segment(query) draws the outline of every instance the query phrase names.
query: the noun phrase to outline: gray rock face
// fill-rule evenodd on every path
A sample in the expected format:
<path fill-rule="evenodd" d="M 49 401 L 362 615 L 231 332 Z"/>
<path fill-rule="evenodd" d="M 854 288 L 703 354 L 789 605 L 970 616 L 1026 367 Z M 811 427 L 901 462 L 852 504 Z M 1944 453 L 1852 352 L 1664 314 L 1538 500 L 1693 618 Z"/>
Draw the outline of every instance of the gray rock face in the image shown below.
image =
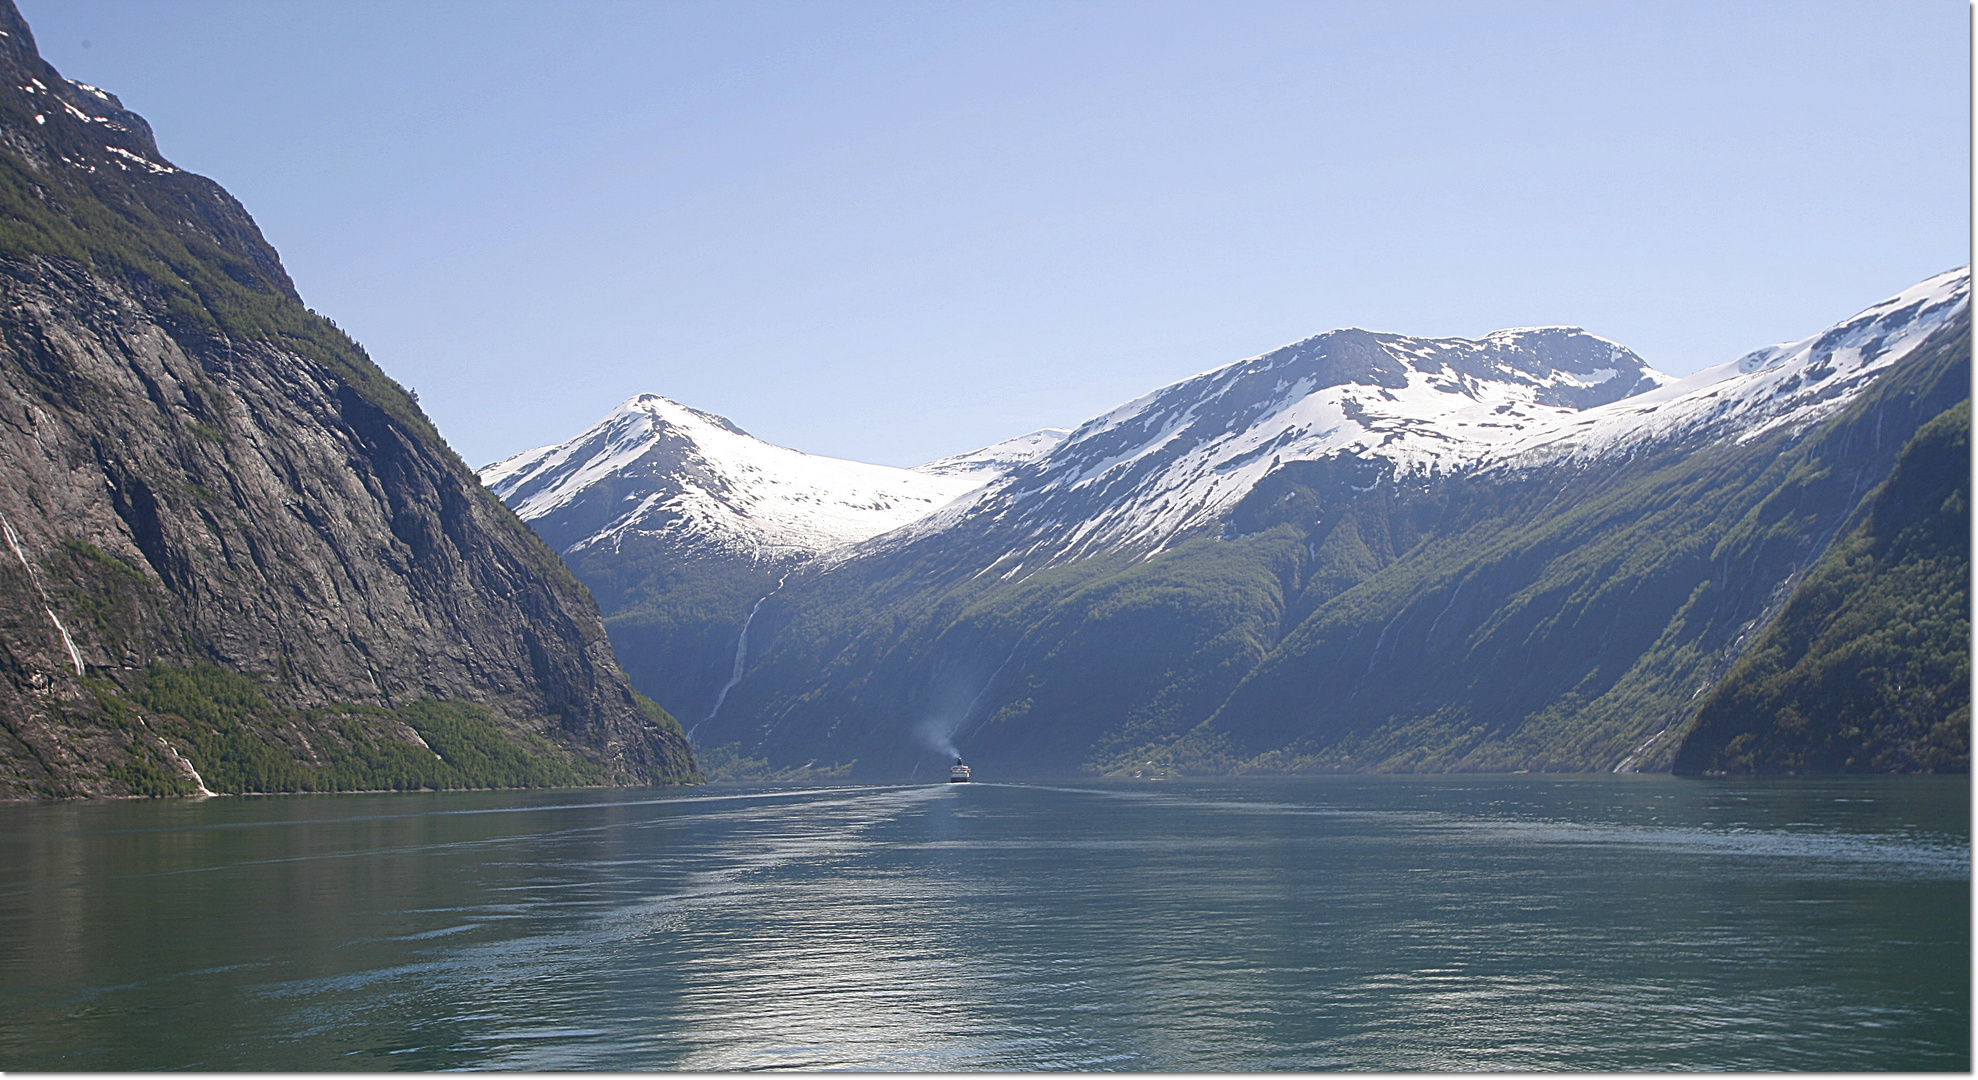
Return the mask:
<path fill-rule="evenodd" d="M 649 782 L 690 774 L 693 759 L 676 729 L 643 711 L 613 656 L 594 602 L 548 548 L 486 491 L 403 393 L 325 322 L 302 310 L 278 260 L 243 211 L 215 185 L 164 164 L 144 124 L 109 97 L 65 82 L 35 54 L 25 25 L 11 8 L 0 12 L 0 61 L 12 89 L 0 89 L 0 167 L 31 190 L 17 214 L 43 231 L 0 230 L 0 504 L 8 544 L 0 568 L 0 796 L 114 794 L 126 789 L 117 772 L 132 754 L 173 761 L 177 751 L 149 736 L 143 714 L 115 706 L 151 664 L 212 665 L 250 677 L 282 710 L 344 705 L 397 708 L 423 698 L 484 704 L 513 732 L 541 734 L 620 781 Z M 63 228 L 94 210 L 121 204 L 151 211 L 109 243 L 188 256 L 176 275 L 125 257 L 121 246 L 63 254 Z M 126 143 L 151 166 L 112 171 Z M 173 286 L 190 285 L 200 303 L 189 307 Z M 39 98 L 76 98 L 89 112 Z"/>

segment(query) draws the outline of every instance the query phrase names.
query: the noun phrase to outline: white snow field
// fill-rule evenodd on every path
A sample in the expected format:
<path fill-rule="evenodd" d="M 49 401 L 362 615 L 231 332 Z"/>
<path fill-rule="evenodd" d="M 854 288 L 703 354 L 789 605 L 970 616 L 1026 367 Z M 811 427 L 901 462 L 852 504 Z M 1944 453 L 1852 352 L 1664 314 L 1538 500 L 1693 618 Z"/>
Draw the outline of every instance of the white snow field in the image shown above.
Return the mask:
<path fill-rule="evenodd" d="M 1811 338 L 1767 348 L 1675 380 L 1616 343 L 1571 326 L 1498 330 L 1479 339 L 1422 338 L 1352 329 L 1333 331 L 1191 377 L 1134 399 L 1072 430 L 1046 429 L 908 470 L 809 455 L 756 440 L 724 420 L 653 395 L 635 397 L 571 442 L 529 451 L 482 470 L 483 480 L 525 520 L 540 521 L 610 481 L 619 505 L 566 550 L 606 543 L 632 529 L 679 530 L 744 550 L 850 557 L 869 543 L 888 548 L 975 520 L 1018 527 L 1025 541 L 992 561 L 1052 562 L 1104 551 L 1154 552 L 1218 519 L 1279 464 L 1347 455 L 1390 462 L 1399 477 L 1589 461 L 1670 440 L 1749 439 L 1784 425 L 1802 430 L 1841 409 L 1877 376 L 1969 305 L 1969 267 L 1935 276 Z"/>
<path fill-rule="evenodd" d="M 1555 429 L 1523 438 L 1497 456 L 1508 465 L 1536 464 L 1562 456 L 1588 460 L 1675 438 L 1715 435 L 1744 442 L 1784 425 L 1801 431 L 1839 411 L 1884 370 L 1898 362 L 1969 305 L 1970 271 L 1968 266 L 1932 277 L 1812 337 L 1756 350 L 1737 360 L 1705 369 L 1651 391 L 1585 413 Z"/>
<path fill-rule="evenodd" d="M 627 489 L 601 526 L 563 549 L 573 551 L 611 542 L 634 529 L 670 532 L 757 555 L 809 555 L 877 535 L 912 521 L 985 481 L 981 470 L 931 473 L 806 454 L 759 440 L 721 418 L 649 393 L 630 399 L 571 441 L 524 452 L 480 470 L 481 480 L 525 520 L 533 522 L 573 505 L 606 480 Z"/>
<path fill-rule="evenodd" d="M 999 478 L 1017 467 L 1040 459 L 1064 441 L 1072 433 L 1068 428 L 1044 428 L 973 451 L 946 457 L 915 467 L 913 471 L 934 475 L 951 476 L 975 476 L 980 484 Z"/>
<path fill-rule="evenodd" d="M 1624 347 L 1572 327 L 1503 329 L 1476 340 L 1335 331 L 1169 385 L 1086 422 L 1045 456 L 877 543 L 888 545 L 933 533 L 977 514 L 1027 526 L 1031 543 L 1004 553 L 1031 566 L 1106 551 L 1156 552 L 1192 530 L 1216 521 L 1281 463 L 1348 454 L 1391 462 L 1401 477 L 1484 469 L 1533 467 L 1567 457 L 1582 462 L 1668 440 L 1749 439 L 1785 424 L 1802 430 L 1844 407 L 1877 376 L 1969 305 L 1969 267 L 1935 276 L 1811 338 L 1770 347 L 1678 380 L 1652 369 Z"/>

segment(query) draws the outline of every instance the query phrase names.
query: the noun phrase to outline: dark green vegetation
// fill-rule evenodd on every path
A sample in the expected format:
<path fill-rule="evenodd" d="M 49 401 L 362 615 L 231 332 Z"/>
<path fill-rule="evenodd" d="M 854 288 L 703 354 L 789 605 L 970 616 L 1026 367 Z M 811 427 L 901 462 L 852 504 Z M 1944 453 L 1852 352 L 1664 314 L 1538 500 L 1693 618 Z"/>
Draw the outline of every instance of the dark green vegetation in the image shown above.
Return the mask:
<path fill-rule="evenodd" d="M 175 668 L 155 665 L 131 700 L 156 717 L 146 725 L 171 743 L 191 762 L 208 788 L 218 792 L 283 792 L 575 786 L 602 782 L 597 764 L 567 754 L 527 730 L 505 731 L 491 710 L 468 703 L 421 699 L 395 710 L 371 706 L 344 706 L 290 712 L 276 708 L 249 679 L 213 667 Z M 175 778 L 170 793 L 191 794 L 191 786 Z"/>
<path fill-rule="evenodd" d="M 1905 447 L 1891 475 L 1867 500 L 1866 518 L 1812 568 L 1775 621 L 1703 703 L 1675 765 L 1677 772 L 1969 772 L 1970 692 L 1969 554 L 1970 500 L 1969 452 L 1970 406 L 1966 400 L 1925 425 Z"/>
<path fill-rule="evenodd" d="M 183 793 L 199 778 L 217 791 L 677 782 L 697 776 L 679 725 L 633 691 L 613 657 L 595 603 L 553 552 L 485 490 L 416 406 L 343 332 L 304 306 L 251 217 L 215 183 L 169 166 L 144 121 L 105 93 L 66 82 L 37 55 L 29 29 L 9 3 L 0 9 L 0 393 L 0 527 L 0 798 Z"/>
<path fill-rule="evenodd" d="M 1396 477 L 1385 463 L 1348 458 L 1288 464 L 1268 475 L 1233 512 L 1219 535 L 1200 535 L 1151 558 L 1093 557 L 1026 573 L 981 570 L 1023 542 L 993 530 L 956 531 L 791 579 L 762 609 L 751 629 L 748 673 L 699 738 L 775 768 L 856 762 L 860 776 L 927 776 L 952 745 L 987 775 L 1257 773 L 1369 771 L 1668 770 L 1700 704 L 1772 620 L 1809 569 L 1852 527 L 1914 433 L 1968 394 L 1968 316 L 1961 316 L 1830 418 L 1807 432 L 1779 428 L 1752 439 L 1666 444 L 1614 461 L 1455 477 Z M 1870 641 L 1923 656 L 1873 661 L 1915 673 L 1890 679 L 1929 716 L 1913 721 L 1961 748 L 1963 675 L 1945 660 L 1969 647 L 1963 623 L 1917 615 Z M 1963 502 L 1944 510 L 1932 572 L 1949 580 L 1969 565 Z M 1864 768 L 1960 767 L 1962 750 L 1860 759 Z M 1914 450 L 1943 472 L 1967 469 L 1963 453 L 1935 436 Z M 1777 756 L 1751 767 L 1793 767 Z"/>
<path fill-rule="evenodd" d="M 691 723 L 706 716 L 731 673 L 736 641 L 751 604 L 774 589 L 785 566 L 722 558 L 719 554 L 698 557 L 642 535 L 632 535 L 608 549 L 581 549 L 568 554 L 569 565 L 599 601 L 614 650 L 634 686 Z"/>
<path fill-rule="evenodd" d="M 740 744 L 733 743 L 715 747 L 701 746 L 696 748 L 696 758 L 710 781 L 741 781 L 767 783 L 802 783 L 841 779 L 851 775 L 858 763 L 848 762 L 821 768 L 813 763 L 784 767 L 772 766 L 766 759 L 744 756 L 739 749 Z"/>

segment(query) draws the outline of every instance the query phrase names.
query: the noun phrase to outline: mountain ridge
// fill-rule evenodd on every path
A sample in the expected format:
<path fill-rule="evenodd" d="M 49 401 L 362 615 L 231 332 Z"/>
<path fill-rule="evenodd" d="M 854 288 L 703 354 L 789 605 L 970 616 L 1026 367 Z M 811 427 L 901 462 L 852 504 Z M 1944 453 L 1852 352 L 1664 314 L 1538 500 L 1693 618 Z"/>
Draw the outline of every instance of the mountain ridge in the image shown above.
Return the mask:
<path fill-rule="evenodd" d="M 1337 332 L 1178 382 L 1088 421 L 1053 450 L 905 527 L 841 548 L 753 591 L 746 651 L 707 644 L 725 688 L 719 715 L 702 714 L 700 740 L 779 767 L 855 762 L 872 777 L 903 775 L 938 748 L 952 745 L 997 771 L 1071 775 L 1082 769 L 1666 768 L 1682 735 L 1690 689 L 1718 678 L 1893 461 L 1892 439 L 1929 419 L 1882 404 L 1908 370 L 1932 371 L 1931 402 L 1959 387 L 1969 356 L 1941 343 L 1946 327 L 1968 324 L 1968 270 L 1940 275 L 1795 344 L 1759 350 L 1683 384 L 1642 365 L 1617 394 L 1591 379 L 1619 348 L 1587 334 L 1572 390 L 1614 394 L 1581 410 L 1538 404 L 1539 380 L 1485 382 L 1449 360 L 1447 340 Z M 1302 456 L 1282 452 L 1308 433 L 1299 402 L 1390 404 L 1449 400 L 1440 417 L 1496 417 L 1498 405 L 1563 422 L 1469 434 L 1373 421 L 1316 426 Z M 1301 641 L 1333 650 L 1345 683 L 1265 695 L 1288 709 L 1276 747 L 1230 695 L 1259 691 L 1272 655 Z M 1367 672 L 1383 687 L 1421 687 L 1407 660 L 1454 646 L 1480 657 L 1525 639 L 1548 641 L 1545 663 L 1505 656 L 1442 688 L 1367 697 Z M 1213 465 L 1234 461 L 1257 477 L 1175 510 L 1146 497 L 1217 480 Z M 1312 724 L 1331 714 L 1363 749 L 1338 757 Z M 1382 720 L 1363 711 L 1389 699 L 1408 721 L 1370 758 Z M 1276 365 L 1338 362 L 1301 385 Z M 1573 437 L 1573 427 L 1603 425 L 1638 439 Z M 1121 515 L 1134 499 L 1170 514 Z M 1520 690 L 1491 673 L 1527 669 Z M 1213 715 L 1235 723 L 1187 737 Z"/>
<path fill-rule="evenodd" d="M 1869 378 L 1904 355 L 1969 298 L 1969 270 L 1941 273 L 1809 339 L 1754 351 L 1741 359 L 1677 380 L 1656 371 L 1617 344 L 1570 326 L 1501 330 L 1477 339 L 1427 339 L 1355 330 L 1330 331 L 1163 387 L 1089 420 L 1040 460 L 877 543 L 910 543 L 971 515 L 1007 518 L 1030 545 L 1004 551 L 991 567 L 1076 558 L 1103 550 L 1154 551 L 1226 514 L 1269 470 L 1285 462 L 1343 454 L 1392 460 L 1404 472 L 1425 474 L 1491 467 L 1530 467 L 1561 456 L 1683 437 L 1706 437 L 1710 424 L 1737 423 L 1758 407 L 1776 422 L 1813 423 L 1841 406 Z M 1505 347 L 1534 336 L 1568 346 L 1569 367 L 1503 362 Z M 1838 356 L 1844 369 L 1825 387 L 1794 391 Z M 1734 388 L 1746 409 L 1702 408 L 1701 403 Z M 1248 415 L 1194 411 L 1235 395 Z M 1269 392 L 1254 384 L 1277 373 Z M 1330 365 L 1336 346 L 1348 359 Z M 1485 379 L 1508 369 L 1512 378 Z"/>
<path fill-rule="evenodd" d="M 410 396 L 333 324 L 306 308 L 251 216 L 216 183 L 179 169 L 159 154 L 149 127 L 107 91 L 66 80 L 40 57 L 18 10 L 0 11 L 0 379 L 0 509 L 7 545 L 0 567 L 0 795 L 25 797 L 675 781 L 693 777 L 692 754 L 672 719 L 636 696 L 613 657 L 594 600 L 539 538 L 479 485 Z"/>
<path fill-rule="evenodd" d="M 601 602 L 613 644 L 640 690 L 692 724 L 722 701 L 746 625 L 757 604 L 798 568 L 908 523 L 1055 446 L 1059 431 L 1047 428 L 910 470 L 812 455 L 760 441 L 728 420 L 650 393 L 632 397 L 571 440 L 528 450 L 481 469 L 483 480 L 568 561 Z"/>
<path fill-rule="evenodd" d="M 1065 430 L 1048 428 L 907 469 L 815 455 L 760 441 L 727 419 L 648 393 L 632 397 L 573 439 L 524 451 L 478 470 L 485 485 L 562 552 L 571 553 L 636 532 L 693 532 L 714 546 L 728 545 L 770 561 L 811 556 L 898 528 L 1053 448 Z"/>

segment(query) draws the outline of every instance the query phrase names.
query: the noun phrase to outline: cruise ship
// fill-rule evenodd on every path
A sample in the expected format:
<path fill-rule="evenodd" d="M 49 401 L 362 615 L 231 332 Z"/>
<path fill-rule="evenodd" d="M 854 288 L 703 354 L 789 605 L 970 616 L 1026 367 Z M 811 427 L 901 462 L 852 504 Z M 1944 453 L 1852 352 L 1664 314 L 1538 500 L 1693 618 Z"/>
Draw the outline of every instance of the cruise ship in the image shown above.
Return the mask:
<path fill-rule="evenodd" d="M 971 781 L 971 768 L 965 764 L 961 758 L 957 757 L 950 769 L 949 783 L 967 783 Z"/>

